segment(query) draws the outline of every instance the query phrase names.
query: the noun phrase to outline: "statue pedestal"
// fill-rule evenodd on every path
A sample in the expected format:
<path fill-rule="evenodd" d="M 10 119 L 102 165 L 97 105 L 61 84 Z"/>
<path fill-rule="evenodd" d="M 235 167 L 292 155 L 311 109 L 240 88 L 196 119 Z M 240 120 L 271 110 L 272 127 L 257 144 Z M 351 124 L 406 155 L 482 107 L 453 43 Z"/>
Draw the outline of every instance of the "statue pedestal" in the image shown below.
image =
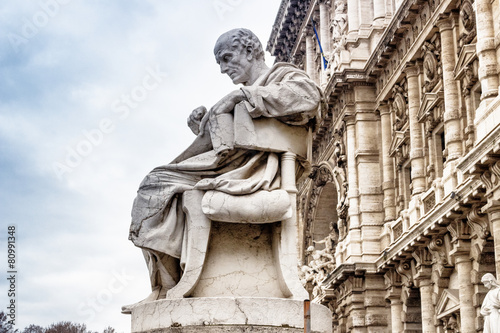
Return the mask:
<path fill-rule="evenodd" d="M 153 332 L 157 333 L 170 332 L 207 332 L 211 333 L 228 332 L 266 332 L 270 333 L 279 332 L 304 332 L 304 315 L 303 302 L 298 300 L 275 298 L 229 297 L 205 297 L 199 298 L 165 299 L 139 305 L 133 308 L 131 333 Z M 328 333 L 332 332 L 331 313 L 328 308 L 318 304 L 311 303 L 311 332 Z"/>

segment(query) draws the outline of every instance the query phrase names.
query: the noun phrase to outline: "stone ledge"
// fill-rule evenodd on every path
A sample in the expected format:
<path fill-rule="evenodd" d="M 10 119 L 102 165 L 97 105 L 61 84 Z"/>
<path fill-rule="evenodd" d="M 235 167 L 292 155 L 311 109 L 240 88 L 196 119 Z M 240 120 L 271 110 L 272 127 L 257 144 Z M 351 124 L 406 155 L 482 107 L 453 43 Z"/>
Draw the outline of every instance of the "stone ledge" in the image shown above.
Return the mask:
<path fill-rule="evenodd" d="M 265 333 L 302 333 L 304 329 L 296 328 L 279 327 L 259 326 L 190 326 L 186 327 L 175 327 L 160 329 L 153 330 L 144 332 L 137 332 L 140 333 L 207 333 Z M 317 331 L 313 331 L 312 333 L 317 333 Z"/>
<path fill-rule="evenodd" d="M 207 297 L 201 298 L 166 299 L 138 305 L 132 309 L 132 323 L 131 332 L 135 333 L 144 332 L 153 333 L 168 332 L 289 332 L 302 331 L 304 326 L 303 301 L 299 300 L 275 298 L 261 298 Z M 311 303 L 311 327 L 313 332 L 331 333 L 332 329 L 330 310 L 322 305 Z"/>

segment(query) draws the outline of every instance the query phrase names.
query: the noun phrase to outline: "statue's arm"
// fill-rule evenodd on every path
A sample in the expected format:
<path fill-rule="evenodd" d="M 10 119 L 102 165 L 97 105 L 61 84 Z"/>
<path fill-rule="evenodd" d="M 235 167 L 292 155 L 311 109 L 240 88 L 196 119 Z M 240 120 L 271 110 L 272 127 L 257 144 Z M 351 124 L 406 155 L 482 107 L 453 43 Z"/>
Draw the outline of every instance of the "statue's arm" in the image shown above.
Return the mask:
<path fill-rule="evenodd" d="M 253 118 L 262 117 L 280 117 L 291 116 L 299 114 L 305 114 L 306 123 L 308 118 L 313 117 L 318 109 L 321 98 L 321 93 L 316 85 L 305 73 L 296 71 L 288 74 L 280 82 L 276 82 L 263 86 L 250 86 L 241 88 L 253 108 L 249 112 Z"/>

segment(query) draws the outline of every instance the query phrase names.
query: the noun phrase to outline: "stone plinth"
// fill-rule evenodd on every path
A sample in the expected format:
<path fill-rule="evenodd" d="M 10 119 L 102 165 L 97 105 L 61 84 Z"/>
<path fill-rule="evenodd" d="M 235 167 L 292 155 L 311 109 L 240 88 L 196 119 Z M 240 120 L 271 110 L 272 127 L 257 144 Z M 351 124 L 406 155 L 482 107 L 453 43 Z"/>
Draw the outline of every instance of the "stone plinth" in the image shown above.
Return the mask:
<path fill-rule="evenodd" d="M 299 300 L 272 298 L 205 297 L 201 298 L 167 299 L 141 304 L 132 309 L 132 327 L 131 332 L 135 333 L 144 332 L 235 332 L 303 332 L 304 322 L 303 302 Z M 332 333 L 331 314 L 328 308 L 318 304 L 311 303 L 311 332 Z"/>

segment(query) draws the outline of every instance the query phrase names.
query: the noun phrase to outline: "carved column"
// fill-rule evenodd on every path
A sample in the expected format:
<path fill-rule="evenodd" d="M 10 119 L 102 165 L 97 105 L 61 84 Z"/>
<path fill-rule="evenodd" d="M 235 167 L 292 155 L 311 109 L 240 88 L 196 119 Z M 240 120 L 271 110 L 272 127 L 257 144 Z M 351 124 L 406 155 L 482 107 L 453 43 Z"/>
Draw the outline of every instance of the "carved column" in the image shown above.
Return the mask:
<path fill-rule="evenodd" d="M 434 324 L 435 309 L 432 297 L 433 291 L 433 283 L 431 279 L 432 267 L 432 254 L 425 248 L 417 248 L 412 254 L 416 262 L 416 272 L 415 279 L 417 287 L 419 287 L 421 300 L 422 328 L 422 333 L 436 333 L 436 327 Z"/>
<path fill-rule="evenodd" d="M 368 261 L 375 260 L 380 254 L 380 237 L 384 223 L 383 210 L 383 195 L 380 188 L 381 180 L 379 149 L 379 119 L 378 115 L 375 111 L 375 106 L 376 92 L 373 86 L 363 83 L 353 83 L 355 107 L 357 142 L 355 151 L 356 157 L 356 163 L 349 166 L 358 169 L 359 199 L 359 208 L 362 239 L 362 257 L 363 261 Z"/>
<path fill-rule="evenodd" d="M 330 28 L 329 30 L 330 24 L 330 17 L 329 13 L 330 11 L 329 0 L 321 0 L 319 5 L 320 13 L 320 38 L 322 47 L 326 58 L 328 59 L 328 55 L 330 54 L 331 50 L 331 43 Z"/>
<path fill-rule="evenodd" d="M 348 182 L 349 186 L 348 193 L 349 206 L 348 211 L 349 225 L 348 236 L 349 234 L 350 243 L 345 245 L 350 247 L 351 256 L 345 259 L 349 262 L 357 261 L 355 259 L 361 259 L 361 235 L 359 211 L 359 187 L 357 170 L 356 166 L 356 141 L 355 116 L 345 116 L 346 128 L 346 141 L 347 165 L 354 166 L 348 168 Z"/>
<path fill-rule="evenodd" d="M 407 67 L 403 70 L 405 71 L 408 83 L 408 101 L 409 115 L 410 143 L 411 176 L 412 186 L 412 195 L 425 191 L 425 175 L 424 146 L 422 132 L 422 127 L 418 120 L 418 113 L 420 105 L 420 87 L 419 83 L 420 65 L 412 65 Z"/>
<path fill-rule="evenodd" d="M 384 200 L 383 204 L 385 213 L 384 221 L 388 222 L 396 219 L 395 192 L 394 167 L 393 158 L 389 156 L 389 152 L 392 138 L 391 121 L 391 115 L 389 106 L 385 104 L 379 106 L 379 110 L 381 119 L 381 136 L 382 144 L 381 148 L 382 152 L 383 178 L 382 188 L 384 193 Z"/>
<path fill-rule="evenodd" d="M 305 37 L 306 43 L 306 71 L 310 78 L 316 82 L 317 82 L 316 74 L 315 57 L 316 56 L 315 51 L 314 45 L 315 41 L 313 36 L 312 29 L 308 28 L 306 28 L 303 32 Z"/>
<path fill-rule="evenodd" d="M 348 1 L 347 11 L 348 19 L 348 34 L 350 34 L 358 31 L 360 22 L 359 21 L 358 12 L 359 8 L 358 4 L 358 0 L 350 0 L 352 1 Z"/>
<path fill-rule="evenodd" d="M 488 104 L 498 94 L 499 80 L 497 69 L 497 63 L 495 45 L 492 9 L 490 0 L 475 0 L 476 14 L 477 38 L 476 49 L 479 61 L 479 71 L 478 75 L 481 83 L 482 95 L 481 94 L 482 103 Z M 476 120 L 480 115 L 476 115 Z"/>
<path fill-rule="evenodd" d="M 359 13 L 358 15 L 359 19 L 359 25 L 367 28 L 371 26 L 373 23 L 374 17 L 374 13 L 373 0 L 358 0 L 359 4 L 358 3 Z M 349 1 L 348 5 L 350 5 L 352 1 L 353 0 Z"/>
<path fill-rule="evenodd" d="M 464 221 L 456 220 L 449 225 L 448 228 L 452 237 L 452 242 L 453 248 L 449 254 L 455 259 L 455 267 L 458 273 L 459 289 L 460 314 L 461 333 L 476 333 L 475 322 L 476 312 L 473 303 L 474 291 L 472 287 L 471 275 L 472 267 L 470 252 L 470 234 L 469 227 Z"/>
<path fill-rule="evenodd" d="M 489 199 L 487 205 L 482 210 L 489 215 L 488 216 L 491 227 L 491 234 L 493 235 L 495 256 L 496 276 L 500 276 L 500 200 L 500 160 L 497 160 L 492 166 L 481 175 L 481 181 L 486 185 L 486 192 L 485 196 Z"/>
<path fill-rule="evenodd" d="M 444 91 L 444 96 L 445 108 L 443 117 L 444 119 L 444 125 L 445 141 L 448 152 L 447 162 L 458 159 L 462 156 L 462 137 L 460 113 L 459 105 L 460 95 L 457 83 L 454 78 L 455 56 L 456 54 L 454 46 L 454 41 L 455 37 L 453 31 L 455 20 L 448 18 L 439 20 L 436 24 L 439 28 L 441 39 L 441 56 L 443 75 L 443 84 L 446 88 Z"/>
<path fill-rule="evenodd" d="M 380 23 L 378 24 L 383 24 L 385 17 L 386 13 L 385 2 L 384 0 L 374 0 L 373 2 L 374 12 L 373 16 L 374 24 Z"/>
<path fill-rule="evenodd" d="M 489 206 L 487 210 L 488 215 L 491 225 L 492 229 L 492 233 L 494 240 L 495 263 L 496 269 L 496 276 L 500 276 L 500 202 L 496 201 L 490 201 Z"/>
<path fill-rule="evenodd" d="M 385 275 L 386 285 L 388 286 L 387 291 L 386 298 L 390 300 L 391 312 L 391 332 L 403 332 L 404 327 L 402 319 L 403 307 L 403 303 L 401 299 L 402 286 L 401 277 L 395 270 L 389 270 Z"/>

